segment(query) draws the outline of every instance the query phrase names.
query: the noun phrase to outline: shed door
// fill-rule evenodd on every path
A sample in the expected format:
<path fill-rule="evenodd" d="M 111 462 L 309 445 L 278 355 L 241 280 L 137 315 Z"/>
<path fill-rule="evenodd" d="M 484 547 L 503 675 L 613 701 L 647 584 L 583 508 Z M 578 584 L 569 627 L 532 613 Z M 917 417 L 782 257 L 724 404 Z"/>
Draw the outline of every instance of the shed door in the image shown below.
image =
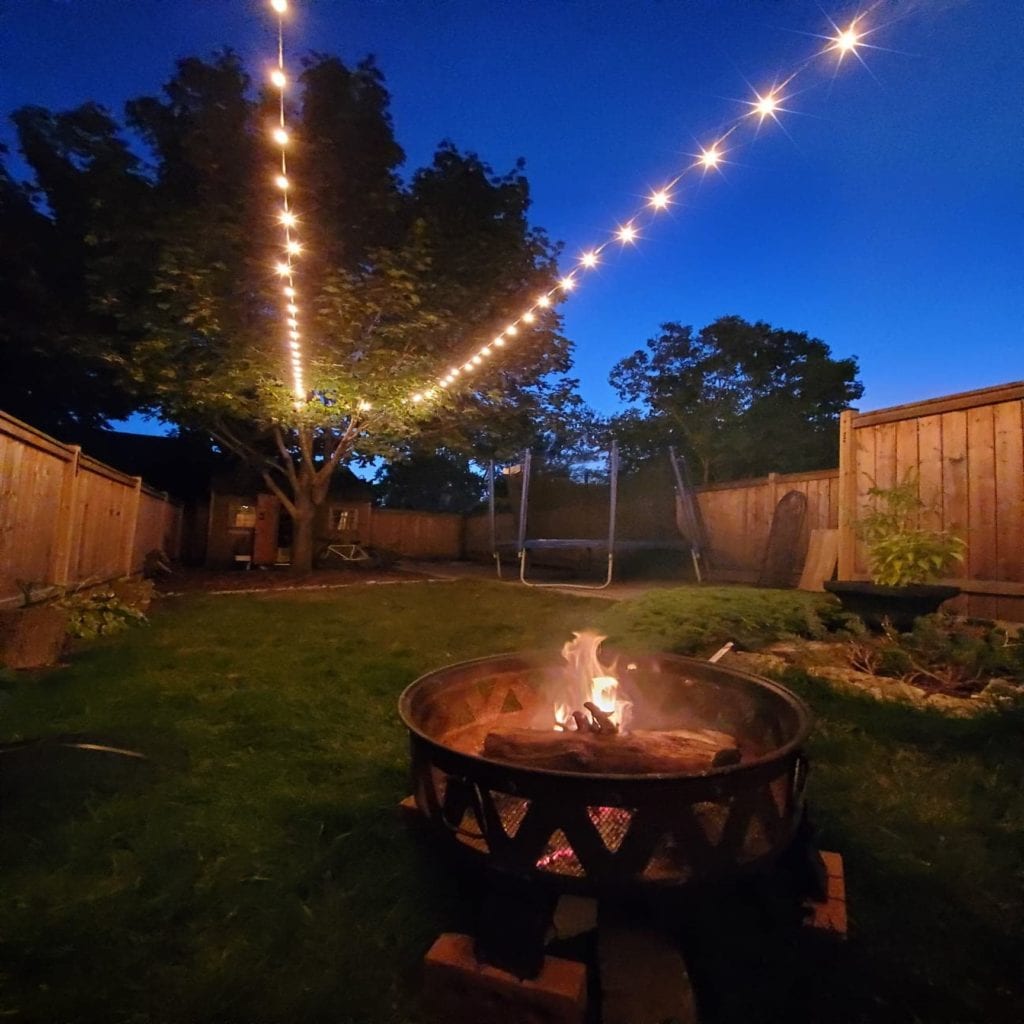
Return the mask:
<path fill-rule="evenodd" d="M 280 500 L 272 494 L 260 493 L 257 497 L 257 507 L 253 554 L 253 565 L 274 565 L 277 559 Z"/>

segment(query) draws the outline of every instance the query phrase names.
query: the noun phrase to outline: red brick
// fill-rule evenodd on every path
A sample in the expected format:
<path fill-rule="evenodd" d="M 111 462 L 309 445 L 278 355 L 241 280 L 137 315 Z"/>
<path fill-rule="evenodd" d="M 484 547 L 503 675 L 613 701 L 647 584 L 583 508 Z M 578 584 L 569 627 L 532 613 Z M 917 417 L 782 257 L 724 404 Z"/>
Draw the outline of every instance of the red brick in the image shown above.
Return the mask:
<path fill-rule="evenodd" d="M 546 956 L 540 977 L 523 981 L 506 972 L 475 960 L 473 938 L 455 933 L 445 933 L 438 938 L 424 959 L 424 1002 L 429 1012 L 440 1022 L 465 1021 L 474 1024 L 583 1024 L 586 1008 L 586 968 L 582 963 Z"/>

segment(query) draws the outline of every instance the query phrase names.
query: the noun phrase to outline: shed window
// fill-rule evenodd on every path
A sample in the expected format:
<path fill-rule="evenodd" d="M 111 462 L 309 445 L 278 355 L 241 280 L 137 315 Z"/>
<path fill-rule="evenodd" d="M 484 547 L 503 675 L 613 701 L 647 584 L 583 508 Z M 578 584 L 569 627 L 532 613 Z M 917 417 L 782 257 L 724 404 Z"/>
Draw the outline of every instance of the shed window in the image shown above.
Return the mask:
<path fill-rule="evenodd" d="M 229 510 L 229 527 L 236 529 L 254 529 L 256 525 L 256 506 L 248 504 L 240 503 L 231 503 Z"/>
<path fill-rule="evenodd" d="M 357 528 L 358 516 L 358 510 L 350 508 L 342 508 L 334 507 L 331 512 L 331 524 L 333 532 L 339 532 L 355 530 Z"/>

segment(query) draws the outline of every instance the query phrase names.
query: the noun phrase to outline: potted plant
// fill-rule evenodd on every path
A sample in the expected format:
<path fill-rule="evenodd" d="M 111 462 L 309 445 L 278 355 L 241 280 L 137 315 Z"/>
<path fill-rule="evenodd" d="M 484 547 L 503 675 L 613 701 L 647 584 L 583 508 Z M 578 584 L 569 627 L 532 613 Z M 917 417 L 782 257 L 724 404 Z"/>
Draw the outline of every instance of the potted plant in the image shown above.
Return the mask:
<path fill-rule="evenodd" d="M 958 594 L 960 588 L 933 584 L 948 566 L 964 558 L 967 546 L 962 539 L 946 531 L 926 529 L 920 525 L 921 514 L 930 510 L 918 497 L 916 481 L 909 473 L 902 482 L 890 488 L 871 487 L 867 494 L 876 500 L 873 509 L 856 522 L 857 533 L 867 544 L 872 582 L 850 581 L 826 581 L 825 588 L 837 596 L 846 610 L 858 615 L 869 625 L 879 629 L 886 619 L 898 630 L 909 630 L 917 617 L 936 612 L 942 603 Z"/>

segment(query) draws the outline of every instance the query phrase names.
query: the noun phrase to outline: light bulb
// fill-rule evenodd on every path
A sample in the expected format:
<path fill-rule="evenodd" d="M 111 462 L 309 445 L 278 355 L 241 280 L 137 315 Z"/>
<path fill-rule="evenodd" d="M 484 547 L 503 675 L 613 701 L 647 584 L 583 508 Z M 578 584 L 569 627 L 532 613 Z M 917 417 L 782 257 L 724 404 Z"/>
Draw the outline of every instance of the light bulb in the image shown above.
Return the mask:
<path fill-rule="evenodd" d="M 705 168 L 712 168 L 717 166 L 722 156 L 715 145 L 709 149 L 702 151 L 700 161 Z"/>
<path fill-rule="evenodd" d="M 290 184 L 288 178 L 282 174 L 275 177 L 275 183 L 278 188 L 283 191 L 287 190 Z"/>
<path fill-rule="evenodd" d="M 283 89 L 287 83 L 287 79 L 283 71 L 279 69 L 274 69 L 270 75 L 270 80 L 273 85 L 279 89 Z"/>
<path fill-rule="evenodd" d="M 619 229 L 617 236 L 618 240 L 624 244 L 635 242 L 634 241 L 637 235 L 636 229 L 631 224 L 627 224 Z"/>
<path fill-rule="evenodd" d="M 649 205 L 656 209 L 665 209 L 669 203 L 670 198 L 670 194 L 667 190 L 663 189 L 657 191 L 652 194 L 649 201 Z"/>
<path fill-rule="evenodd" d="M 598 257 L 596 252 L 592 251 L 588 251 L 581 256 L 581 262 L 585 268 L 593 268 L 598 263 Z"/>
<path fill-rule="evenodd" d="M 288 145 L 289 140 L 289 136 L 287 131 L 282 127 L 276 127 L 273 132 L 273 138 L 276 143 L 282 146 Z"/>

